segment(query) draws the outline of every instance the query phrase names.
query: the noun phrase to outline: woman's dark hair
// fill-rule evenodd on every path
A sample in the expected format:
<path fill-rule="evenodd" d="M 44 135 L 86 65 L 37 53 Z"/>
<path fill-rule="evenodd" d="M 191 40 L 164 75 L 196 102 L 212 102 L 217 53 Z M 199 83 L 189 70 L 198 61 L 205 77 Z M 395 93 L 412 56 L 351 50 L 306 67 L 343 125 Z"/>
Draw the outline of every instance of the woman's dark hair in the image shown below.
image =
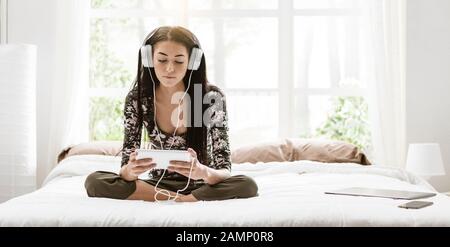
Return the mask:
<path fill-rule="evenodd" d="M 191 98 L 190 117 L 187 132 L 186 144 L 197 152 L 197 158 L 203 165 L 208 165 L 208 157 L 206 147 L 207 129 L 202 120 L 201 128 L 193 125 L 194 111 L 194 85 L 201 85 L 202 90 L 201 101 L 202 103 L 205 94 L 211 90 L 220 91 L 217 87 L 209 84 L 207 79 L 205 57 L 203 54 L 198 70 L 192 71 L 191 82 L 187 92 Z M 194 47 L 201 48 L 198 40 L 193 33 L 185 28 L 177 26 L 164 26 L 156 29 L 149 34 L 146 38 L 143 45 L 152 45 L 153 48 L 157 42 L 164 41 L 173 41 L 181 44 L 185 46 L 189 54 Z M 140 52 L 139 52 L 137 76 L 132 88 L 137 86 L 139 94 L 137 98 L 138 108 L 138 124 L 142 125 L 143 118 L 141 101 L 142 97 L 153 97 L 153 83 L 148 69 L 143 67 Z M 154 68 L 150 68 L 155 84 L 156 89 L 160 83 L 156 76 Z M 183 80 L 186 89 L 188 86 L 188 82 L 191 72 L 189 69 Z M 208 106 L 202 105 L 202 117 Z M 149 124 L 150 129 L 153 129 L 155 123 L 152 120 Z"/>

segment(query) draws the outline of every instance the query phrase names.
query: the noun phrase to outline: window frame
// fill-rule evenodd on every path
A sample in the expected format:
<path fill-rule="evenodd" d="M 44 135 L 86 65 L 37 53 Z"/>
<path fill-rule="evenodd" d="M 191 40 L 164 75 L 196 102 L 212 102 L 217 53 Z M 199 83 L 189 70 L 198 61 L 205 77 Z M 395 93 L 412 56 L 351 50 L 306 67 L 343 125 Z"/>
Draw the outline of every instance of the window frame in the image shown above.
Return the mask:
<path fill-rule="evenodd" d="M 278 138 L 285 138 L 299 135 L 294 128 L 294 118 L 290 115 L 294 112 L 305 117 L 305 121 L 309 120 L 307 107 L 301 107 L 300 112 L 295 110 L 295 97 L 304 97 L 306 103 L 309 96 L 316 95 L 339 96 L 366 96 L 366 89 L 355 89 L 339 88 L 336 81 L 332 83 L 330 88 L 295 88 L 294 73 L 294 26 L 295 18 L 301 16 L 350 16 L 361 15 L 361 10 L 356 8 L 334 8 L 294 9 L 294 0 L 278 0 L 278 7 L 274 9 L 220 9 L 220 1 L 213 1 L 211 10 L 194 10 L 188 8 L 188 0 L 182 0 L 177 10 L 120 9 L 90 9 L 90 18 L 159 18 L 176 17 L 178 23 L 189 27 L 189 18 L 194 17 L 212 17 L 215 28 L 214 30 L 216 57 L 224 57 L 222 52 L 223 42 L 223 22 L 219 18 L 251 18 L 268 17 L 277 18 L 278 22 L 278 88 L 228 88 L 222 84 L 225 80 L 224 69 L 224 59 L 217 59 L 214 64 L 215 78 L 221 88 L 229 95 L 256 94 L 276 94 L 278 98 Z M 125 98 L 129 88 L 89 88 L 88 97 L 100 97 Z M 309 122 L 302 123 L 309 127 Z"/>

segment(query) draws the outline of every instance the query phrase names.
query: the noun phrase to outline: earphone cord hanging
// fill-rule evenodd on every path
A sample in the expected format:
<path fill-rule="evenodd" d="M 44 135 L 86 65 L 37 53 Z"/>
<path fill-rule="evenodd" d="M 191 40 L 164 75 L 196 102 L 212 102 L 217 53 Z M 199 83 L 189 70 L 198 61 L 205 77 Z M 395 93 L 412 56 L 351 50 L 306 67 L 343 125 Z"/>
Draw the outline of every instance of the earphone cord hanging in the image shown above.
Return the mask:
<path fill-rule="evenodd" d="M 156 192 L 154 196 L 154 200 L 158 202 L 160 202 L 157 198 L 157 194 L 162 194 L 168 197 L 168 201 L 175 201 L 178 196 L 179 192 L 186 190 L 190 182 L 191 175 L 194 161 L 193 159 L 191 162 L 190 170 L 188 178 L 188 181 L 185 187 L 181 190 L 177 190 L 176 195 L 174 196 L 170 195 L 169 191 L 165 189 L 157 189 L 159 184 L 164 177 L 165 173 L 166 173 L 166 169 L 163 170 L 163 173 L 155 186 L 155 190 Z M 154 105 L 154 120 L 155 126 L 157 130 L 160 144 L 162 150 L 164 149 L 161 140 L 161 134 L 158 127 L 157 128 L 156 119 L 156 103 L 155 82 L 153 78 L 150 68 L 149 66 L 148 69 L 151 79 L 153 83 Z M 193 70 L 191 70 L 188 82 L 188 84 L 187 88 L 178 104 L 177 109 L 177 122 L 175 130 L 173 134 L 174 137 L 175 135 L 179 125 L 179 121 L 180 105 L 186 94 L 190 86 Z M 170 151 L 174 143 L 174 139 L 168 149 Z"/>

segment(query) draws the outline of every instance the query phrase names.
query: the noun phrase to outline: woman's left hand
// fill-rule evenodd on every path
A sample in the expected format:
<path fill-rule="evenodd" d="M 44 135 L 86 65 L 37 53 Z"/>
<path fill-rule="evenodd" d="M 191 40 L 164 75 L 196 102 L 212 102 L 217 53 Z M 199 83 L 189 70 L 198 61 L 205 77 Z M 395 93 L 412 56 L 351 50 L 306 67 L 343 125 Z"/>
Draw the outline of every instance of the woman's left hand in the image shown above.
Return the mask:
<path fill-rule="evenodd" d="M 188 152 L 190 153 L 191 157 L 191 162 L 190 162 L 171 160 L 169 165 L 168 167 L 168 171 L 175 172 L 176 172 L 184 176 L 189 177 L 190 172 L 191 172 L 190 178 L 196 180 L 201 179 L 205 179 L 207 176 L 207 169 L 209 168 L 202 164 L 198 161 L 196 152 L 192 149 L 188 148 Z M 191 168 L 191 163 L 192 165 L 192 171 L 190 171 Z"/>

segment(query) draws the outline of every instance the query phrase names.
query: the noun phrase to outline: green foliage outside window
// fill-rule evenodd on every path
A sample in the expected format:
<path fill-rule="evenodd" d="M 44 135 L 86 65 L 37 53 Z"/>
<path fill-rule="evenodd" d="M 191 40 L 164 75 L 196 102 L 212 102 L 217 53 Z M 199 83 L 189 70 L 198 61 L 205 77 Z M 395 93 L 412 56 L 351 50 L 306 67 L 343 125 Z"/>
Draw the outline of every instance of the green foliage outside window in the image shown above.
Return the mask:
<path fill-rule="evenodd" d="M 130 84 L 132 77 L 131 73 L 125 69 L 124 62 L 115 55 L 108 47 L 106 33 L 105 29 L 108 24 L 112 25 L 114 22 L 118 22 L 122 24 L 126 24 L 126 20 L 100 19 L 91 19 L 90 54 L 90 86 L 94 88 L 105 87 L 123 88 Z"/>
<path fill-rule="evenodd" d="M 132 75 L 125 69 L 124 62 L 119 59 L 112 51 L 108 49 L 106 35 L 104 31 L 105 25 L 118 20 L 100 19 L 91 19 L 91 25 L 90 48 L 90 88 L 126 88 L 132 80 Z M 95 97 L 91 97 L 90 101 L 89 132 L 90 140 L 122 140 L 123 136 L 123 103 L 124 99 L 120 98 Z"/>
<path fill-rule="evenodd" d="M 330 139 L 343 141 L 351 143 L 355 145 L 365 152 L 370 152 L 371 146 L 371 136 L 368 121 L 368 106 L 363 97 L 337 97 L 333 99 L 333 106 L 334 108 L 328 116 L 325 122 L 320 127 L 315 130 L 314 137 L 322 137 Z"/>
<path fill-rule="evenodd" d="M 90 118 L 89 122 L 90 136 L 90 140 L 123 140 L 123 100 L 116 99 L 103 97 L 94 97 L 90 99 Z"/>

